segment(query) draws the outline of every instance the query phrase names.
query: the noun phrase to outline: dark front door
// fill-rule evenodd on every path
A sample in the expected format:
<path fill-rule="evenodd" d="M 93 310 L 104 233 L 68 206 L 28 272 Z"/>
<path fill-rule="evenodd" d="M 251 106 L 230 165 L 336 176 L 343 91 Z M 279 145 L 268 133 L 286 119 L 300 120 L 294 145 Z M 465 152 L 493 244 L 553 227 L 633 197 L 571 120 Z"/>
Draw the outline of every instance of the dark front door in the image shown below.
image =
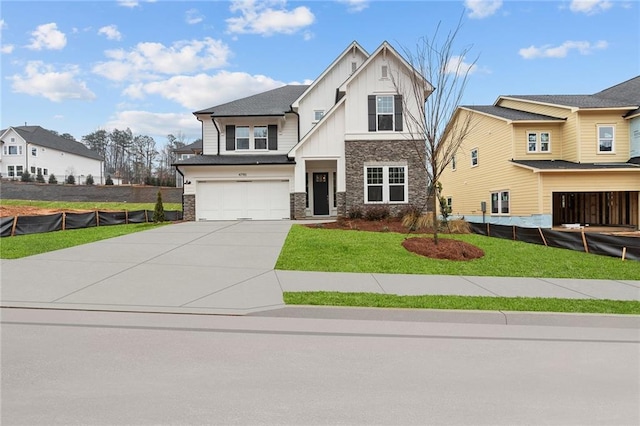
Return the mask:
<path fill-rule="evenodd" d="M 313 199 L 314 203 L 313 214 L 316 215 L 329 215 L 328 185 L 328 173 L 313 173 Z"/>

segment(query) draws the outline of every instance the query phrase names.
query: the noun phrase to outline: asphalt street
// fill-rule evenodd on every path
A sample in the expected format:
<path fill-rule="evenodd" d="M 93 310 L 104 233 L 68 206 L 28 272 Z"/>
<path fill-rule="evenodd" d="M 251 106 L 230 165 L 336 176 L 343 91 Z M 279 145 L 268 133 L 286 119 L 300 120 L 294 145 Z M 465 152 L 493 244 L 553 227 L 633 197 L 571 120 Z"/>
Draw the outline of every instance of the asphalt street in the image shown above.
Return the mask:
<path fill-rule="evenodd" d="M 637 328 L 535 326 L 437 323 L 377 319 L 355 320 L 251 316 L 224 316 L 23 309 L 2 309 L 2 425 L 89 424 L 93 425 L 136 424 L 312 425 L 321 424 L 481 424 L 640 425 L 640 338 Z"/>

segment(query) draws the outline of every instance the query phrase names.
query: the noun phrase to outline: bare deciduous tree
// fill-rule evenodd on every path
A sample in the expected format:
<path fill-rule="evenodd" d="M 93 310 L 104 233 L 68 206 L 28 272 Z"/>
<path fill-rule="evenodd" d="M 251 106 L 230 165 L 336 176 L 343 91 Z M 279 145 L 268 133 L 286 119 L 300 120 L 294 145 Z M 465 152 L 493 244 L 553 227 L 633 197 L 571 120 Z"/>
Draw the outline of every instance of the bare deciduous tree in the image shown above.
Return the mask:
<path fill-rule="evenodd" d="M 472 129 L 471 115 L 462 112 L 454 121 L 454 116 L 462 100 L 469 76 L 476 66 L 477 57 L 470 63 L 464 62 L 472 47 L 463 47 L 458 54 L 454 54 L 454 45 L 462 24 L 462 16 L 456 27 L 444 36 L 441 32 L 440 23 L 436 28 L 433 36 L 419 39 L 415 47 L 415 51 L 403 48 L 403 53 L 407 61 L 417 72 L 409 75 L 408 79 L 394 78 L 394 87 L 403 98 L 406 132 L 415 144 L 425 143 L 426 151 L 417 148 L 416 152 L 426 152 L 422 160 L 428 176 L 428 198 L 434 226 L 434 242 L 438 244 L 438 208 L 440 195 L 438 182 L 443 172 L 451 162 L 462 143 Z M 417 109 L 406 107 L 410 104 L 417 105 Z M 400 81 L 409 81 L 405 86 Z M 425 101 L 425 92 L 430 94 Z"/>

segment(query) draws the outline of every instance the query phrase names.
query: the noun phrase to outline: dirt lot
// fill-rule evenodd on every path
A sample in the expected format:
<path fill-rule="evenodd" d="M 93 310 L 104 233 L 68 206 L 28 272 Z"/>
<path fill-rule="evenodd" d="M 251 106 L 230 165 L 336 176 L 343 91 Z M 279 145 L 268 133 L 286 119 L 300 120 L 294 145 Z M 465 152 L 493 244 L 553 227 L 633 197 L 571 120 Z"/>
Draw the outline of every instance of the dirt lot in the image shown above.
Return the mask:
<path fill-rule="evenodd" d="M 81 213 L 89 211 L 87 210 L 57 209 L 46 209 L 38 207 L 28 206 L 0 206 L 0 217 L 17 216 L 27 216 L 46 215 L 64 212 L 68 212 Z"/>

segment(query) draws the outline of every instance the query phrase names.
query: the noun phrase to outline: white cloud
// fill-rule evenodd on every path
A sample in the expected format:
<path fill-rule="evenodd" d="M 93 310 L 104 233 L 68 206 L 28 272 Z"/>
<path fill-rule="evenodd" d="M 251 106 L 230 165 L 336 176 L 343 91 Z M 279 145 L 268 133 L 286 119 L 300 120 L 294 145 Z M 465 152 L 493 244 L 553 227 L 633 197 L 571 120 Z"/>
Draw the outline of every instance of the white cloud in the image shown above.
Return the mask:
<path fill-rule="evenodd" d="M 253 0 L 237 0 L 232 2 L 230 8 L 231 12 L 241 12 L 241 17 L 227 18 L 228 30 L 231 33 L 250 34 L 260 34 L 266 36 L 277 34 L 292 34 L 314 23 L 315 17 L 308 7 L 302 6 L 297 7 L 292 10 L 286 10 L 286 1 L 282 0 L 268 1 L 257 3 Z"/>
<path fill-rule="evenodd" d="M 185 15 L 185 19 L 186 23 L 192 25 L 197 24 L 203 21 L 204 19 L 204 15 L 203 15 L 196 9 L 190 9 L 186 11 Z"/>
<path fill-rule="evenodd" d="M 135 99 L 142 99 L 147 95 L 156 95 L 176 102 L 184 107 L 195 111 L 279 87 L 286 84 L 262 75 L 251 75 L 246 73 L 222 71 L 214 75 L 200 74 L 193 76 L 176 76 L 166 80 L 146 83 L 133 84 L 126 88 L 123 93 Z"/>
<path fill-rule="evenodd" d="M 93 72 L 114 81 L 132 81 L 157 78 L 162 74 L 167 75 L 188 73 L 222 67 L 227 64 L 227 60 L 230 54 L 229 46 L 220 41 L 209 38 L 201 40 L 179 41 L 168 47 L 160 43 L 145 42 L 137 44 L 132 50 L 128 51 L 121 49 L 105 51 L 105 55 L 111 60 L 94 65 Z"/>
<path fill-rule="evenodd" d="M 13 45 L 2 45 L 0 48 L 0 53 L 5 54 L 11 54 L 13 51 L 15 46 Z"/>
<path fill-rule="evenodd" d="M 445 66 L 445 73 L 450 74 L 455 74 L 458 76 L 470 75 L 478 71 L 477 65 L 475 64 L 464 62 L 465 57 L 457 56 L 452 56 L 448 62 Z"/>
<path fill-rule="evenodd" d="M 26 65 L 24 75 L 15 75 L 8 78 L 13 81 L 12 87 L 14 92 L 19 93 L 24 93 L 33 96 L 42 96 L 54 102 L 59 102 L 66 99 L 79 100 L 92 100 L 96 98 L 95 94 L 88 89 L 84 81 L 76 80 L 80 70 L 76 66 L 69 67 L 63 71 L 56 71 L 54 67 L 50 65 L 46 65 L 40 61 L 31 61 Z"/>
<path fill-rule="evenodd" d="M 57 29 L 57 23 L 49 23 L 38 26 L 35 31 L 32 32 L 31 44 L 27 46 L 29 49 L 36 50 L 48 49 L 55 50 L 60 50 L 66 46 L 66 35 Z"/>
<path fill-rule="evenodd" d="M 592 51 L 606 49 L 609 44 L 605 41 L 599 41 L 593 44 L 587 41 L 565 41 L 564 43 L 558 46 L 553 46 L 547 45 L 539 47 L 531 46 L 527 48 L 523 48 L 519 50 L 519 55 L 525 59 L 548 58 L 564 58 L 573 50 L 577 50 L 582 55 L 587 55 L 594 52 Z"/>
<path fill-rule="evenodd" d="M 0 19 L 0 30 L 2 30 L 6 28 L 7 28 L 7 24 L 5 23 L 4 19 Z"/>
<path fill-rule="evenodd" d="M 482 19 L 490 16 L 496 13 L 498 9 L 502 6 L 502 0 L 465 0 L 465 7 L 470 9 L 469 17 L 473 19 Z"/>
<path fill-rule="evenodd" d="M 118 30 L 116 25 L 111 25 L 107 26 L 104 26 L 99 29 L 98 32 L 99 35 L 104 35 L 110 40 L 118 40 L 118 41 L 122 39 L 122 35 L 121 34 Z"/>
<path fill-rule="evenodd" d="M 163 142 L 162 138 L 169 134 L 175 134 L 180 131 L 186 136 L 191 139 L 195 139 L 201 136 L 201 125 L 190 112 L 178 113 L 157 113 L 139 110 L 126 110 L 117 112 L 105 125 L 100 127 L 110 130 L 130 128 L 134 134 L 140 134 L 152 136 L 160 144 Z"/>
<path fill-rule="evenodd" d="M 570 9 L 572 12 L 583 13 L 590 15 L 596 14 L 604 11 L 612 7 L 612 2 L 607 0 L 572 0 L 570 5 Z"/>
<path fill-rule="evenodd" d="M 140 3 L 136 0 L 118 0 L 118 4 L 121 6 L 125 7 L 134 8 L 138 6 L 139 4 Z"/>
<path fill-rule="evenodd" d="M 369 0 L 338 0 L 339 2 L 344 4 L 347 6 L 347 10 L 352 13 L 355 13 L 360 12 L 369 7 Z"/>

